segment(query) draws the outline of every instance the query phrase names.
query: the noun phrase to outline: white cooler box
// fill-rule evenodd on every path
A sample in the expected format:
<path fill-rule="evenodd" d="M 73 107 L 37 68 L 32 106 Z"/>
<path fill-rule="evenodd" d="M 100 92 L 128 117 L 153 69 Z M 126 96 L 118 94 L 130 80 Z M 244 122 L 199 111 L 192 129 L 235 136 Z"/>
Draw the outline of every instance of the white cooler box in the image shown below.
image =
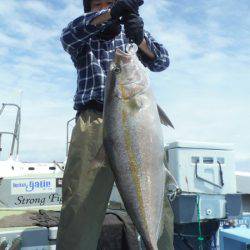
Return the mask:
<path fill-rule="evenodd" d="M 217 194 L 232 194 L 236 193 L 236 183 L 234 158 L 231 144 L 227 144 L 192 142 L 174 142 L 169 144 L 166 148 L 168 168 L 176 179 L 183 192 L 192 193 Z"/>

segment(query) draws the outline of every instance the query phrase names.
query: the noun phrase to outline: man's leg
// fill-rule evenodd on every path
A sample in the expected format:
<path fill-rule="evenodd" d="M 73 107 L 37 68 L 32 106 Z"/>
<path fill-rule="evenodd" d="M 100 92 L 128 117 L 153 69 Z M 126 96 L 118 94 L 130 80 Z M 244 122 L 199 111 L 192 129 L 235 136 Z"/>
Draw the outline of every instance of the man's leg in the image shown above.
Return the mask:
<path fill-rule="evenodd" d="M 74 128 L 72 134 L 68 157 L 63 179 L 63 186 L 62 190 L 63 202 L 57 238 L 57 250 L 96 250 L 97 244 L 111 191 L 113 186 L 114 180 L 113 174 L 109 166 L 106 161 L 101 159 L 102 157 L 100 150 L 103 140 L 102 127 L 102 114 L 91 110 L 87 110 L 80 115 Z"/>
<path fill-rule="evenodd" d="M 166 195 L 164 197 L 164 203 L 162 219 L 162 232 L 159 238 L 158 243 L 158 249 L 161 250 L 174 250 L 173 242 L 174 236 L 174 215 L 169 201 Z"/>

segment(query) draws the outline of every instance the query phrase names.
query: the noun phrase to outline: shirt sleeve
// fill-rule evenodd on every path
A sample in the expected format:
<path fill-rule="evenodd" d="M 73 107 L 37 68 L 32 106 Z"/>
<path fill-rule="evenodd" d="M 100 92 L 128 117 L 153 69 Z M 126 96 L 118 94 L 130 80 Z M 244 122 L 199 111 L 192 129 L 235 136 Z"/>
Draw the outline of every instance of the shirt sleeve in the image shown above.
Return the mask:
<path fill-rule="evenodd" d="M 147 66 L 151 71 L 155 72 L 159 72 L 165 70 L 169 65 L 169 55 L 167 51 L 162 44 L 158 43 L 147 30 L 145 33 L 144 37 L 148 46 L 152 53 L 154 53 L 156 59 L 152 60 L 146 55 L 142 52 L 143 51 L 138 50 L 138 57 L 146 68 Z"/>
<path fill-rule="evenodd" d="M 72 54 L 78 49 L 88 42 L 91 37 L 105 28 L 108 22 L 104 22 L 103 24 L 97 26 L 93 25 L 90 24 L 93 19 L 102 14 L 108 11 L 107 9 L 99 12 L 93 12 L 87 13 L 77 18 L 71 22 L 69 23 L 67 27 L 63 29 L 60 39 L 64 50 L 70 54 Z"/>

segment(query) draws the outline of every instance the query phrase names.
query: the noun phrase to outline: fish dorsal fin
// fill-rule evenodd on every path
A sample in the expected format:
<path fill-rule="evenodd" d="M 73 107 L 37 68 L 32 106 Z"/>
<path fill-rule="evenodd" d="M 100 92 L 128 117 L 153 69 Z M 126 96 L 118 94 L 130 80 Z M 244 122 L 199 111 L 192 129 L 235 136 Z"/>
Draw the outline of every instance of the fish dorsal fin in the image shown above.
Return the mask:
<path fill-rule="evenodd" d="M 163 125 L 172 127 L 174 130 L 174 127 L 172 123 L 166 114 L 163 110 L 158 104 L 157 107 L 159 115 L 161 122 Z"/>

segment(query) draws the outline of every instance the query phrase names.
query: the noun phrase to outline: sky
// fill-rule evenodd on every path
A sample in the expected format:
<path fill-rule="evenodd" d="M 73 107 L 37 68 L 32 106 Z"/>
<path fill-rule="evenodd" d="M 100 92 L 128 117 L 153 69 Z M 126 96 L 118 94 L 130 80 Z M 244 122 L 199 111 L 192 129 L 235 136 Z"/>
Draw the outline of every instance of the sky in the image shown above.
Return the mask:
<path fill-rule="evenodd" d="M 168 69 L 159 73 L 148 72 L 151 84 L 158 103 L 164 108 L 175 126 L 175 130 L 164 128 L 165 143 L 182 140 L 189 141 L 201 141 L 227 143 L 233 143 L 236 162 L 238 169 L 250 171 L 250 72 L 249 68 L 250 62 L 250 2 L 246 0 L 235 1 L 229 0 L 147 0 L 140 10 L 146 29 L 168 50 L 170 57 L 170 65 Z M 74 116 L 73 102 L 76 86 L 76 72 L 69 56 L 63 49 L 59 40 L 62 29 L 72 20 L 83 14 L 82 0 L 0 0 L 0 103 L 7 102 L 22 104 L 22 120 L 19 158 L 23 161 L 61 161 L 65 160 L 66 134 L 66 122 Z M 9 108 L 0 118 L 0 131 L 13 129 L 15 114 L 14 108 Z M 3 150 L 0 159 L 6 158 L 10 139 L 6 137 L 2 142 Z"/>

